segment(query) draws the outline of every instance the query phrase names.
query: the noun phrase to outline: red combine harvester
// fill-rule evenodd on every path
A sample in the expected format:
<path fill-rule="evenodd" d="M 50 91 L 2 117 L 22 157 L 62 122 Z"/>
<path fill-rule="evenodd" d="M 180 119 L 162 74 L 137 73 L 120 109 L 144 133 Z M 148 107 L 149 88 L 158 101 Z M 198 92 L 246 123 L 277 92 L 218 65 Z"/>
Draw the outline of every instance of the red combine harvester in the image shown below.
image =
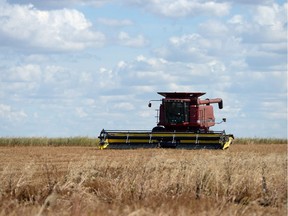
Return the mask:
<path fill-rule="evenodd" d="M 108 148 L 151 148 L 155 147 L 170 148 L 214 149 L 225 149 L 229 147 L 234 138 L 232 134 L 226 134 L 225 131 L 212 131 L 208 129 L 216 124 L 212 104 L 217 103 L 220 110 L 223 108 L 223 102 L 221 98 L 201 100 L 199 97 L 206 93 L 200 92 L 159 92 L 157 93 L 164 97 L 160 106 L 159 120 L 156 127 L 151 130 L 146 131 L 132 130 L 102 130 L 99 136 L 101 149 Z M 225 117 L 221 122 L 226 122 Z M 151 100 L 148 106 L 151 107 Z"/>

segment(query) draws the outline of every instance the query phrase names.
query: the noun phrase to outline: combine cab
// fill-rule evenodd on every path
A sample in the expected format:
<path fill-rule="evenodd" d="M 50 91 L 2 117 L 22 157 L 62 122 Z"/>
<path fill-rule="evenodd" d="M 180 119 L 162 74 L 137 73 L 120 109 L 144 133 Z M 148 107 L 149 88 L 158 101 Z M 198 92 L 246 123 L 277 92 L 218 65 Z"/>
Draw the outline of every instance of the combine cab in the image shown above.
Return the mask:
<path fill-rule="evenodd" d="M 223 103 L 221 98 L 201 100 L 199 97 L 205 94 L 201 92 L 157 92 L 163 97 L 159 110 L 159 120 L 157 126 L 152 129 L 147 131 L 131 130 L 123 130 L 119 131 L 115 130 L 102 130 L 98 138 L 100 139 L 100 149 L 109 148 L 151 148 L 155 147 L 170 148 L 205 149 L 225 149 L 229 147 L 234 138 L 232 134 L 226 134 L 225 131 L 212 131 L 208 129 L 216 124 L 212 104 L 217 102 L 219 109 L 223 109 Z M 222 123 L 226 121 L 226 119 L 222 119 Z M 148 106 L 151 107 L 151 101 Z"/>

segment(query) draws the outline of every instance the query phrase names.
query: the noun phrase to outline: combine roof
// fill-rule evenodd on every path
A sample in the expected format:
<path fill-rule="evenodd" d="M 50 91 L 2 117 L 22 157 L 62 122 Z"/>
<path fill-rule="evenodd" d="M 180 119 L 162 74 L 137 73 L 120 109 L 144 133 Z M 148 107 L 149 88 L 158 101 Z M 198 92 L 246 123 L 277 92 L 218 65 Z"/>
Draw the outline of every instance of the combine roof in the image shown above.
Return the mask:
<path fill-rule="evenodd" d="M 157 93 L 165 97 L 166 98 L 176 98 L 180 99 L 180 98 L 182 99 L 197 98 L 207 93 L 201 92 L 159 92 Z"/>

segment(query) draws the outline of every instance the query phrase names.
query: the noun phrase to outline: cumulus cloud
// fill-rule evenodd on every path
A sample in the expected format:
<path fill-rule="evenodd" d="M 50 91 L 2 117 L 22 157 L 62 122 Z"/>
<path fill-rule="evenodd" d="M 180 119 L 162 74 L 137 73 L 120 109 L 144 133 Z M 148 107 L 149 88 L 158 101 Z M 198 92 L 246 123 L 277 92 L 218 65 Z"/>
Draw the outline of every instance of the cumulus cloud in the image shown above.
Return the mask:
<path fill-rule="evenodd" d="M 79 91 L 75 90 L 75 86 L 80 82 L 80 75 L 78 76 L 72 75 L 66 68 L 58 66 L 53 65 L 49 65 L 45 66 L 36 64 L 22 64 L 24 65 L 15 66 L 5 70 L 2 70 L 0 74 L 0 83 L 1 81 L 0 90 L 2 93 L 2 97 L 6 98 L 7 101 L 14 100 L 19 100 L 23 99 L 28 100 L 32 98 L 44 98 L 48 99 L 59 98 L 66 98 L 66 99 L 78 97 L 79 95 Z"/>
<path fill-rule="evenodd" d="M 237 29 L 241 29 L 241 31 L 235 32 L 241 40 L 242 45 L 246 50 L 246 61 L 248 65 L 252 68 L 256 69 L 269 70 L 280 70 L 284 71 L 286 67 L 287 55 L 285 56 L 287 49 L 287 3 L 282 5 L 274 4 L 269 6 L 263 5 L 255 7 L 255 12 L 251 16 L 251 20 L 246 17 L 241 19 L 241 22 L 234 22 L 231 28 L 231 32 L 234 26 Z M 278 64 L 277 69 L 274 67 Z"/>
<path fill-rule="evenodd" d="M 265 5 L 260 5 L 254 6 L 253 10 L 246 16 L 238 14 L 233 16 L 228 22 L 231 26 L 230 31 L 238 34 L 243 38 L 243 42 L 250 43 L 271 43 L 286 42 L 287 36 L 286 38 L 287 30 L 287 11 L 288 13 L 287 3 L 281 5 L 277 4 Z"/>
<path fill-rule="evenodd" d="M 77 5 L 85 6 L 86 5 L 98 7 L 103 5 L 103 4 L 111 2 L 113 0 L 60 0 L 62 1 L 54 0 L 47 0 L 43 1 L 35 0 L 7 0 L 12 3 L 23 4 L 28 4 L 30 3 L 36 6 L 36 7 L 48 9 L 55 8 L 71 7 Z"/>
<path fill-rule="evenodd" d="M 225 34 L 225 37 L 220 37 L 220 32 L 215 30 L 211 30 L 210 34 L 207 33 L 203 34 L 195 33 L 191 34 L 187 34 L 180 36 L 176 36 L 169 38 L 167 45 L 160 48 L 155 49 L 155 53 L 159 56 L 168 60 L 173 61 L 191 62 L 200 63 L 205 63 L 212 60 L 216 59 L 220 59 L 224 62 L 228 55 L 229 56 L 229 60 L 234 59 L 239 59 L 239 57 L 243 56 L 244 52 L 243 47 L 239 44 L 241 43 L 241 39 L 233 35 Z M 200 33 L 203 26 L 200 26 Z"/>
<path fill-rule="evenodd" d="M 7 79 L 11 81 L 25 82 L 38 81 L 41 77 L 41 70 L 39 66 L 40 65 L 26 64 L 28 65 L 18 66 L 11 68 L 7 74 L 6 79 Z"/>
<path fill-rule="evenodd" d="M 98 21 L 98 23 L 105 25 L 114 27 L 118 27 L 129 26 L 133 24 L 133 22 L 131 20 L 127 19 L 114 19 L 104 18 L 100 18 L 96 20 Z"/>
<path fill-rule="evenodd" d="M 97 71 L 98 82 L 97 82 L 100 88 L 112 88 L 119 87 L 119 77 L 117 71 L 102 67 Z"/>
<path fill-rule="evenodd" d="M 132 37 L 126 32 L 121 31 L 118 35 L 119 44 L 124 46 L 133 47 L 142 47 L 147 45 L 148 44 L 148 40 L 142 35 L 137 35 L 136 37 Z"/>
<path fill-rule="evenodd" d="M 88 21 L 82 13 L 74 9 L 67 9 L 47 11 L 37 9 L 32 5 L 13 5 L 2 1 L 0 4 L 0 36 L 2 45 L 8 41 L 14 41 L 23 47 L 27 46 L 46 50 L 59 51 L 80 50 L 90 46 L 100 46 L 104 44 L 105 40 L 105 36 L 103 33 L 94 31 L 91 28 L 92 24 Z"/>
<path fill-rule="evenodd" d="M 29 83 L 27 82 L 33 83 L 31 82 L 38 83 L 42 82 L 45 83 L 56 83 L 63 82 L 69 79 L 70 74 L 69 73 L 66 69 L 60 66 L 52 65 L 42 66 L 39 64 L 35 64 L 27 63 L 29 64 L 24 64 L 17 66 L 15 66 L 5 70 L 2 70 L 0 76 L 0 81 L 5 82 L 24 82 Z"/>
<path fill-rule="evenodd" d="M 156 53 L 161 57 L 167 59 L 171 61 L 183 61 L 190 62 L 188 61 L 198 62 L 202 62 L 206 60 L 207 58 L 207 49 L 211 46 L 209 41 L 204 38 L 200 35 L 194 33 L 194 34 L 178 36 L 171 37 L 168 44 L 164 47 L 156 49 L 155 52 Z"/>
<path fill-rule="evenodd" d="M 13 121 L 19 121 L 24 119 L 28 117 L 28 116 L 24 111 L 20 110 L 13 109 L 12 107 L 6 104 L 0 104 L 0 119 L 7 119 Z"/>
<path fill-rule="evenodd" d="M 233 17 L 227 21 L 229 22 L 227 23 L 236 24 L 241 24 L 239 25 L 243 24 L 243 16 L 238 14 L 237 15 L 233 15 Z"/>
<path fill-rule="evenodd" d="M 274 2 L 273 0 L 252 0 L 254 1 L 248 0 L 217 0 L 217 2 L 230 2 L 236 4 L 244 4 L 253 5 L 266 4 L 270 4 Z"/>
<path fill-rule="evenodd" d="M 211 20 L 209 20 L 205 22 L 200 24 L 199 26 L 199 30 L 198 30 L 201 35 L 206 37 L 207 38 L 222 38 L 227 35 L 229 34 L 229 28 L 223 23 L 219 21 Z"/>
<path fill-rule="evenodd" d="M 120 80 L 121 86 L 126 86 L 130 88 L 140 89 L 149 92 L 149 90 L 160 91 L 164 89 L 168 91 L 177 91 L 193 89 L 198 91 L 209 88 L 215 88 L 224 90 L 230 87 L 231 79 L 228 75 L 229 72 L 221 61 L 208 61 L 206 65 L 196 63 L 178 62 L 172 62 L 159 58 L 150 58 L 143 56 L 138 56 L 135 60 L 129 63 L 126 63 L 126 67 L 118 68 L 118 74 L 122 74 Z"/>
<path fill-rule="evenodd" d="M 255 6 L 255 11 L 251 14 L 238 14 L 234 15 L 225 22 L 214 20 L 208 20 L 199 24 L 197 28 L 197 33 L 187 34 L 170 37 L 169 41 L 166 45 L 154 50 L 157 55 L 170 61 L 180 61 L 204 63 L 216 59 L 221 61 L 228 65 L 233 66 L 237 62 L 242 62 L 241 68 L 246 70 L 250 69 L 255 70 L 264 70 L 273 69 L 285 71 L 285 67 L 286 58 L 285 54 L 287 51 L 287 24 L 284 18 L 287 13 L 287 4 L 281 5 L 273 4 L 272 7 L 266 6 Z M 239 70 L 238 64 L 235 70 Z M 265 21 L 270 16 L 269 20 Z M 278 68 L 276 69 L 276 64 Z"/>
<path fill-rule="evenodd" d="M 226 3 L 220 3 L 213 1 L 203 1 L 197 0 L 193 1 L 185 0 L 177 0 L 179 1 L 171 0 L 150 0 L 146 1 L 136 0 L 126 0 L 124 4 L 136 5 L 134 6 L 140 7 L 159 15 L 170 17 L 180 17 L 191 16 L 206 15 L 223 16 L 228 14 L 230 10 L 230 4 Z"/>
<path fill-rule="evenodd" d="M 113 108 L 119 110 L 123 110 L 130 111 L 135 109 L 135 107 L 132 103 L 126 102 L 122 102 L 115 104 Z"/>
<path fill-rule="evenodd" d="M 75 110 L 76 114 L 81 118 L 87 117 L 88 115 L 84 110 L 82 107 L 76 107 Z"/>

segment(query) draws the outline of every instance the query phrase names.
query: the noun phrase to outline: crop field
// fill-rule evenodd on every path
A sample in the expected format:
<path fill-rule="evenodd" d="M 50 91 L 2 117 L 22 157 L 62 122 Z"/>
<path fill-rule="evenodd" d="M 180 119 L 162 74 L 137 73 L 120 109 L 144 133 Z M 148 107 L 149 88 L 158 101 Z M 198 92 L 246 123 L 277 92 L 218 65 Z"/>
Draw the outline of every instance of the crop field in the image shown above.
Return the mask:
<path fill-rule="evenodd" d="M 102 215 L 128 215 L 133 216 L 164 215 L 230 215 L 274 215 L 287 216 L 287 145 L 283 142 L 266 143 L 262 144 L 257 141 L 243 140 L 234 144 L 227 150 L 196 150 L 174 149 L 149 149 L 115 150 L 111 149 L 99 150 L 92 140 L 85 138 L 77 138 L 79 141 L 59 140 L 48 140 L 38 139 L 42 144 L 36 145 L 37 140 L 0 139 L 0 215 Z M 78 147 L 77 142 L 89 143 Z M 69 142 L 66 146 L 60 142 Z"/>

